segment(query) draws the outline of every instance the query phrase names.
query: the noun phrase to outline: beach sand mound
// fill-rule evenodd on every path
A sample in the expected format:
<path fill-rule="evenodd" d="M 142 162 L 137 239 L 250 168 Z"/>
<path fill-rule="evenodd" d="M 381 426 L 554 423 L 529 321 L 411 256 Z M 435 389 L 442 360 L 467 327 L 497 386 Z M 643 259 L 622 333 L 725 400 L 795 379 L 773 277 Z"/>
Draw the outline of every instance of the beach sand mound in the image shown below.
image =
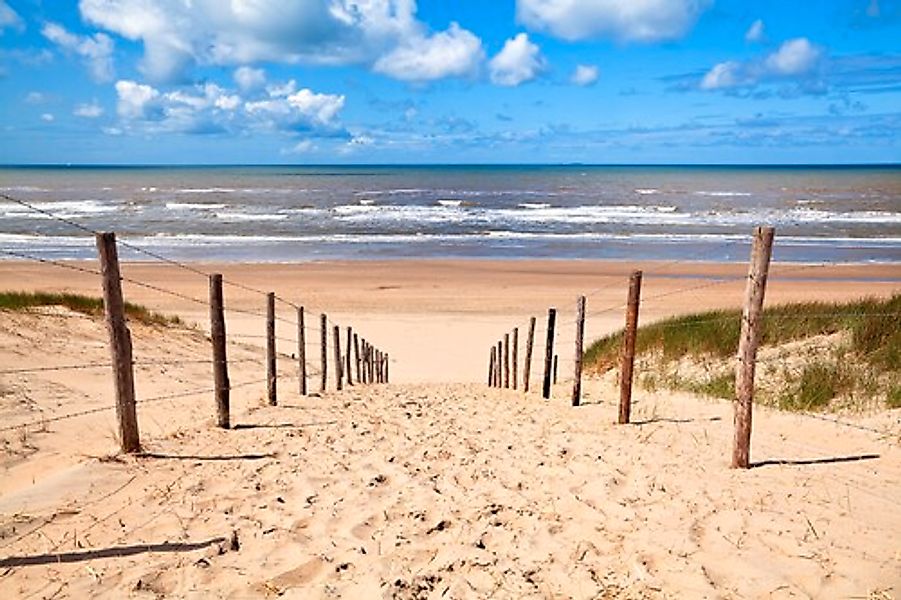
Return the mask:
<path fill-rule="evenodd" d="M 286 366 L 279 407 L 262 405 L 262 385 L 236 393 L 232 431 L 212 428 L 213 402 L 210 394 L 139 406 L 145 456 L 116 456 L 111 416 L 101 412 L 7 435 L 0 513 L 0 584 L 6 597 L 449 598 L 863 597 L 901 593 L 900 512 L 901 454 L 897 411 L 873 415 L 853 427 L 766 409 L 756 411 L 752 454 L 757 467 L 745 472 L 727 468 L 732 431 L 730 405 L 683 394 L 637 394 L 633 426 L 615 426 L 615 391 L 603 381 L 588 381 L 584 406 L 571 408 L 565 384 L 554 389 L 554 400 L 472 384 L 359 386 L 314 397 L 299 397 Z M 105 359 L 102 323 L 64 317 L 67 329 L 46 316 L 2 315 L 3 365 L 46 363 L 49 345 L 58 344 L 90 361 Z M 4 422 L 25 421 L 38 405 L 48 412 L 111 402 L 107 370 L 90 377 L 58 379 L 46 373 L 4 377 Z M 145 359 L 203 352 L 203 334 L 136 327 L 132 334 Z M 210 379 L 209 364 L 172 370 L 149 369 L 138 377 L 139 396 L 200 387 Z M 262 367 L 237 362 L 233 380 L 258 375 Z M 232 356 L 256 357 L 249 347 Z M 12 452 L 18 442 L 29 452 Z"/>

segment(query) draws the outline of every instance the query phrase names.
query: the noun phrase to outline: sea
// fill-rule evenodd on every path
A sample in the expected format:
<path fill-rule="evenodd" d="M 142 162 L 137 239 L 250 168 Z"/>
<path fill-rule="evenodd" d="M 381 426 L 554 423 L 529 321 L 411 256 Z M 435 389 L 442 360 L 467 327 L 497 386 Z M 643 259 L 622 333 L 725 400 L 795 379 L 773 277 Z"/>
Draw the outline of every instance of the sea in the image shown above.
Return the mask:
<path fill-rule="evenodd" d="M 808 167 L 734 166 L 589 166 L 583 165 L 453 166 L 31 167 L 0 167 L 0 260 L 25 256 L 54 260 L 96 258 L 92 231 L 113 231 L 130 245 L 177 261 L 266 262 L 431 258 L 478 259 L 566 259 L 747 261 L 754 226 L 775 226 L 774 261 L 805 263 L 901 263 L 901 166 Z M 121 258 L 146 261 L 149 256 L 121 247 Z"/>

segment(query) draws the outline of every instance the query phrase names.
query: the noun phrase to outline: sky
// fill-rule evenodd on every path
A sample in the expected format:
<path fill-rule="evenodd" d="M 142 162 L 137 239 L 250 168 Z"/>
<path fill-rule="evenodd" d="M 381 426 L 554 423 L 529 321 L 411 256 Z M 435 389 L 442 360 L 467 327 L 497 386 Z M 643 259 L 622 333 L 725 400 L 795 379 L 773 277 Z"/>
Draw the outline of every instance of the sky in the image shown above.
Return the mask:
<path fill-rule="evenodd" d="M 901 163 L 901 0 L 243 0 L 0 0 L 0 164 L 224 164 L 541 163 L 651 164 Z"/>

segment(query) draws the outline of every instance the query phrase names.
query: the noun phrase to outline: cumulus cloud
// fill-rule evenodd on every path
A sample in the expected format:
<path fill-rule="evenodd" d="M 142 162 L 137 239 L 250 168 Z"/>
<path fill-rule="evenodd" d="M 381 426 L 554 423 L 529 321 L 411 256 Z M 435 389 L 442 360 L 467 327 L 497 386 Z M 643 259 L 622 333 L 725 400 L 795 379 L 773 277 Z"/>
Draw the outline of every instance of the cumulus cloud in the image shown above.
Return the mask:
<path fill-rule="evenodd" d="M 745 41 L 752 43 L 758 43 L 764 41 L 766 37 L 764 24 L 761 19 L 757 19 L 748 29 L 745 35 Z"/>
<path fill-rule="evenodd" d="M 233 77 L 240 89 L 246 91 L 261 88 L 266 84 L 266 75 L 263 69 L 253 68 L 246 66 L 242 66 L 235 70 Z"/>
<path fill-rule="evenodd" d="M 114 77 L 113 58 L 114 45 L 112 39 L 104 33 L 97 33 L 92 36 L 79 36 L 71 33 L 61 26 L 54 23 L 46 23 L 42 29 L 43 36 L 67 52 L 73 53 L 81 57 L 85 62 L 93 79 L 99 82 L 111 81 Z"/>
<path fill-rule="evenodd" d="M 317 93 L 309 89 L 297 89 L 296 83 L 292 81 L 247 98 L 212 83 L 201 84 L 167 91 L 162 91 L 150 85 L 129 80 L 119 80 L 115 86 L 118 98 L 117 111 L 123 129 L 130 130 L 194 133 L 216 133 L 226 131 L 241 131 L 257 129 L 291 132 L 311 132 L 331 135 L 340 130 L 338 118 L 345 102 L 345 96 Z"/>
<path fill-rule="evenodd" d="M 589 86 L 595 83 L 599 77 L 599 70 L 597 66 L 591 65 L 583 65 L 579 64 L 575 69 L 570 79 L 571 83 L 580 86 Z"/>
<path fill-rule="evenodd" d="M 805 38 L 796 38 L 785 42 L 774 52 L 762 58 L 742 62 L 730 61 L 719 63 L 709 70 L 700 81 L 699 87 L 704 90 L 727 90 L 744 87 L 754 87 L 763 82 L 783 80 L 813 80 L 817 74 L 823 57 L 823 51 Z"/>
<path fill-rule="evenodd" d="M 40 117 L 42 121 L 47 122 L 52 122 L 55 120 L 55 116 L 53 114 L 49 113 L 42 113 Z"/>
<path fill-rule="evenodd" d="M 714 0 L 517 0 L 516 11 L 519 22 L 537 31 L 547 32 L 557 37 L 572 41 L 603 37 L 608 37 L 624 41 L 653 42 L 680 38 L 693 26 L 700 14 L 710 6 Z"/>
<path fill-rule="evenodd" d="M 493 83 L 503 86 L 514 87 L 536 78 L 544 69 L 546 62 L 538 46 L 530 41 L 527 34 L 521 33 L 512 38 L 507 40 L 499 53 L 493 57 L 489 63 L 490 78 Z"/>
<path fill-rule="evenodd" d="M 368 66 L 379 64 L 379 70 L 391 76 L 402 75 L 399 65 L 411 65 L 419 79 L 437 78 L 444 72 L 451 76 L 468 71 L 478 38 L 456 25 L 444 32 L 430 35 L 425 25 L 415 18 L 416 0 L 234 0 L 228 3 L 217 0 L 80 0 L 79 7 L 84 21 L 131 40 L 143 42 L 144 52 L 141 68 L 149 79 L 159 82 L 185 81 L 193 65 L 246 65 L 264 61 L 293 64 L 339 65 L 356 64 Z M 413 60 L 410 47 L 426 51 L 428 58 Z M 453 60 L 450 65 L 435 64 L 440 56 Z"/>
<path fill-rule="evenodd" d="M 73 111 L 74 116 L 92 119 L 98 118 L 103 115 L 104 111 L 102 107 L 95 101 L 91 103 L 85 103 L 77 105 Z"/>
<path fill-rule="evenodd" d="M 411 81 L 429 81 L 454 76 L 465 76 L 474 74 L 485 57 L 481 40 L 470 32 L 459 27 L 458 23 L 452 23 L 447 31 L 436 33 L 430 36 L 414 37 L 378 59 L 373 66 L 374 70 L 400 80 Z"/>
<path fill-rule="evenodd" d="M 9 28 L 20 30 L 24 29 L 24 24 L 22 20 L 19 16 L 4 0 L 0 0 L 0 35 L 2 35 L 4 29 Z"/>

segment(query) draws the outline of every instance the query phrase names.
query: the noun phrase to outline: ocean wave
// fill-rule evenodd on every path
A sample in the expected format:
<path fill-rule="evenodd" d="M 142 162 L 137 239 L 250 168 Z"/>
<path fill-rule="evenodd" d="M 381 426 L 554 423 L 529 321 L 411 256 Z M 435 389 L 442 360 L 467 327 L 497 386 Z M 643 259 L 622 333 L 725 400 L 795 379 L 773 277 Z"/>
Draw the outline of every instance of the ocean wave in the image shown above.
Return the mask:
<path fill-rule="evenodd" d="M 174 190 L 175 193 L 180 194 L 200 194 L 223 193 L 233 193 L 237 191 L 235 188 L 213 187 L 209 188 L 183 188 Z"/>
<path fill-rule="evenodd" d="M 640 195 L 653 195 L 660 194 L 661 190 L 654 188 L 638 188 L 633 191 Z"/>
<path fill-rule="evenodd" d="M 217 219 L 228 222 L 278 221 L 287 219 L 289 215 L 283 214 L 260 214 L 236 212 L 221 212 L 216 214 Z"/>
<path fill-rule="evenodd" d="M 525 209 L 544 209 L 551 208 L 551 204 L 547 203 L 519 203 L 518 206 Z"/>
<path fill-rule="evenodd" d="M 209 204 L 199 203 L 177 202 L 167 202 L 165 206 L 167 209 L 174 210 L 208 210 L 221 209 L 226 207 L 226 204 Z"/>

